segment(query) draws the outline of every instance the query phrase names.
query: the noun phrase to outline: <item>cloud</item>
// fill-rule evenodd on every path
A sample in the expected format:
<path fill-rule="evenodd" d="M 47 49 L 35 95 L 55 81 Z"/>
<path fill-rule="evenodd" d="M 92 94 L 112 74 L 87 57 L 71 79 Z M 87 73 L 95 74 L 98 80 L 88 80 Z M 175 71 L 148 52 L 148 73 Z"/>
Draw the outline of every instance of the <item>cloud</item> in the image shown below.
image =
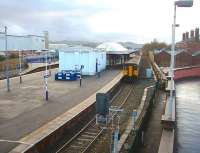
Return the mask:
<path fill-rule="evenodd" d="M 51 40 L 79 40 L 102 41 L 107 40 L 111 41 L 124 40 L 140 42 L 150 41 L 157 37 L 158 40 L 170 42 L 171 40 L 171 28 L 173 13 L 173 4 L 174 0 L 150 0 L 152 1 L 143 0 L 88 0 L 16 0 L 0 1 L 0 24 L 8 26 L 8 32 L 14 34 L 36 34 L 41 35 L 44 30 L 50 31 L 49 32 Z M 180 39 L 181 33 L 185 31 L 200 25 L 200 21 L 193 18 L 197 18 L 200 11 L 199 7 L 200 3 L 199 1 L 195 1 L 195 7 L 188 9 L 183 8 L 177 9 L 177 21 L 181 26 L 177 30 L 177 39 Z"/>

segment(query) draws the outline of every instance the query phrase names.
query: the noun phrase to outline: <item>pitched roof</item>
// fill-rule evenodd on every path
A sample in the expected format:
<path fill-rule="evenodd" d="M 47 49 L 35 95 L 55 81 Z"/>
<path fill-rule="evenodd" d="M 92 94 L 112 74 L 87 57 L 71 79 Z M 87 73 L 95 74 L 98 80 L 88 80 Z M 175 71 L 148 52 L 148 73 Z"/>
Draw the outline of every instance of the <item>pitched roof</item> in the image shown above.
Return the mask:
<path fill-rule="evenodd" d="M 193 53 L 192 56 L 196 56 L 200 55 L 200 51 L 197 51 Z"/>

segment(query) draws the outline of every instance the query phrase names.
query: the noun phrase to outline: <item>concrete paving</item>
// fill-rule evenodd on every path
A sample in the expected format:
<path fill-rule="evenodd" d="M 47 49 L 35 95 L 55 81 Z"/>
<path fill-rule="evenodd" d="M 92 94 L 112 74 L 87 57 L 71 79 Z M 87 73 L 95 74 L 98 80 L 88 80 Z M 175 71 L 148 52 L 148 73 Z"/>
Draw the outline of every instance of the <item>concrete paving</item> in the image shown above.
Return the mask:
<path fill-rule="evenodd" d="M 24 76 L 23 77 L 23 83 L 19 85 L 19 78 L 11 78 L 11 91 L 9 92 L 6 91 L 6 80 L 2 80 L 0 83 L 0 152 L 5 153 L 9 151 L 19 143 L 24 143 L 22 142 L 15 142 L 46 123 L 66 111 L 75 106 L 87 98 L 96 91 L 102 87 L 114 78 L 120 71 L 114 70 L 112 71 L 108 71 L 102 72 L 101 77 L 97 78 L 96 76 L 88 77 L 83 78 L 82 87 L 79 87 L 79 81 L 68 82 L 64 81 L 54 81 L 54 75 L 50 78 L 48 82 L 49 96 L 49 100 L 47 103 L 44 99 L 44 81 L 43 76 L 44 72 L 40 72 Z M 56 70 L 54 70 L 52 74 L 54 74 Z"/>
<path fill-rule="evenodd" d="M 157 99 L 153 109 L 148 124 L 147 122 L 147 127 L 144 132 L 144 144 L 138 148 L 137 153 L 157 153 L 158 151 L 161 138 L 162 132 L 161 115 L 162 117 L 164 104 L 163 102 L 166 97 L 165 93 L 161 91 L 159 93 L 158 99 Z"/>

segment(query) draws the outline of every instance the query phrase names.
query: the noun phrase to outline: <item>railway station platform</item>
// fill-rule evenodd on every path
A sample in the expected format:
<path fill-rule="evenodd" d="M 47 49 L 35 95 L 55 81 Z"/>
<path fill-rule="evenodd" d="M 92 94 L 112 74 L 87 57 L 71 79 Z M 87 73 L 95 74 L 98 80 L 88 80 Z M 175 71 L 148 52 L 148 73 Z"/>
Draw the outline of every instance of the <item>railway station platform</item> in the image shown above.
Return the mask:
<path fill-rule="evenodd" d="M 23 76 L 23 82 L 21 85 L 19 82 L 19 78 L 17 77 L 11 79 L 11 91 L 7 93 L 6 86 L 6 80 L 0 80 L 0 153 L 7 153 L 19 144 L 23 144 L 25 142 L 20 142 L 20 138 L 21 139 L 42 126 L 56 118 L 58 116 L 78 105 L 93 94 L 99 90 L 106 88 L 106 85 L 111 82 L 115 78 L 121 74 L 119 70 L 109 70 L 102 72 L 100 78 L 95 76 L 83 78 L 82 83 L 82 87 L 79 87 L 79 81 L 70 82 L 60 81 L 54 81 L 54 74 L 57 70 L 52 71 L 52 76 L 48 79 L 49 101 L 44 101 L 44 81 L 43 76 L 44 72 L 39 72 Z"/>

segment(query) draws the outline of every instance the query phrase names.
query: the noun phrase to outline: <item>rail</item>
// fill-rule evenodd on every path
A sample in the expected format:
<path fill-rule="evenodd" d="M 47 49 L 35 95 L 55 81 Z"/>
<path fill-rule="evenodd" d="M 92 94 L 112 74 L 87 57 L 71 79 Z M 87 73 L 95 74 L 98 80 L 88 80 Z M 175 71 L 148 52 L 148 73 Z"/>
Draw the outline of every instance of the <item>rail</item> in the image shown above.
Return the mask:
<path fill-rule="evenodd" d="M 75 153 L 73 152 L 80 153 L 86 153 L 96 141 L 103 132 L 106 129 L 101 127 L 100 128 L 97 124 L 96 126 L 95 117 L 89 122 L 75 135 L 68 141 L 57 150 L 56 153 Z M 132 85 L 127 93 L 127 94 L 120 104 L 119 103 L 119 108 L 122 108 L 126 102 L 128 98 L 133 90 L 133 85 Z M 117 97 L 122 92 L 121 88 L 116 95 L 115 95 L 111 101 L 111 104 Z M 117 114 L 113 114 L 113 116 L 115 115 Z"/>

